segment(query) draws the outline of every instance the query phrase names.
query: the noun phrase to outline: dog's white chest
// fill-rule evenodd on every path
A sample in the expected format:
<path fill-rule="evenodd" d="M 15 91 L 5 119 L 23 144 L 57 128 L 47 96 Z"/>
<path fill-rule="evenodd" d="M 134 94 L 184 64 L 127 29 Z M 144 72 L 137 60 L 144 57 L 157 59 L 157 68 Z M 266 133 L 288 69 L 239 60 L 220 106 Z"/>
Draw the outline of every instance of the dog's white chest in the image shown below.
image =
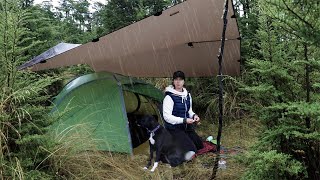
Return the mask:
<path fill-rule="evenodd" d="M 155 140 L 153 139 L 154 133 L 150 133 L 150 137 L 149 140 L 152 145 L 154 145 L 155 144 Z"/>

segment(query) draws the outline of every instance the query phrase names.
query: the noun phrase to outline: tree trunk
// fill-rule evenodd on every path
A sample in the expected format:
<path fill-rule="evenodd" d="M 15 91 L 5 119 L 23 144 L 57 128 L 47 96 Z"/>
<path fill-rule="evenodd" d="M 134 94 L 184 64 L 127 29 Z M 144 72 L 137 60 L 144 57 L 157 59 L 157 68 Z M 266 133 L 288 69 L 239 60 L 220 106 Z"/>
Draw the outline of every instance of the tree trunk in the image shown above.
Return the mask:
<path fill-rule="evenodd" d="M 305 78 L 306 84 L 306 102 L 309 103 L 310 101 L 310 91 L 311 87 L 310 82 L 310 65 L 308 64 L 306 64 L 305 70 L 306 74 Z M 304 44 L 304 51 L 305 61 L 308 62 L 308 49 L 307 44 Z M 306 117 L 305 122 L 306 120 L 306 126 L 309 130 L 311 126 L 311 121 L 310 117 Z"/>

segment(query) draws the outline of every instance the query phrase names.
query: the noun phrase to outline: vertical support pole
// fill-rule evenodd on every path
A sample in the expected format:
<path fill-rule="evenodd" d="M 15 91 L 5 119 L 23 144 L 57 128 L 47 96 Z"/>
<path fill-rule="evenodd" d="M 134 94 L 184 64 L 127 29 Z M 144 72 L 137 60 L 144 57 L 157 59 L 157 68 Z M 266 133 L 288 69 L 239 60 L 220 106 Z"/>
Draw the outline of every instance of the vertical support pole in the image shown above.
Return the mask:
<path fill-rule="evenodd" d="M 218 167 L 218 163 L 220 158 L 221 138 L 223 122 L 223 80 L 222 65 L 224 52 L 225 36 L 227 25 L 228 20 L 227 19 L 228 10 L 229 0 L 225 0 L 225 7 L 223 17 L 223 29 L 222 34 L 221 43 L 219 51 L 218 59 L 219 69 L 218 77 L 219 87 L 219 123 L 217 139 L 217 150 L 218 154 L 217 155 L 214 163 L 213 170 L 211 177 L 211 179 L 215 179 Z"/>

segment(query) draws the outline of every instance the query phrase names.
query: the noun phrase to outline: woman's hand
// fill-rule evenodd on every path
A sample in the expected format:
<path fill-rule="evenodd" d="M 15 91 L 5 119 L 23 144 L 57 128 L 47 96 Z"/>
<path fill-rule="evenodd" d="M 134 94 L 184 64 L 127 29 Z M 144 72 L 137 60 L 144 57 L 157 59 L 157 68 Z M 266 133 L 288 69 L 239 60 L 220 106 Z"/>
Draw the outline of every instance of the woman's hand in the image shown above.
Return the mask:
<path fill-rule="evenodd" d="M 198 115 L 195 115 L 193 119 L 194 119 L 194 122 L 198 125 L 202 124 L 200 123 L 200 119 Z"/>
<path fill-rule="evenodd" d="M 201 120 L 200 119 L 198 115 L 195 115 L 193 119 L 197 122 Z"/>
<path fill-rule="evenodd" d="M 195 120 L 190 118 L 187 118 L 186 121 L 187 124 L 191 124 L 195 122 Z"/>

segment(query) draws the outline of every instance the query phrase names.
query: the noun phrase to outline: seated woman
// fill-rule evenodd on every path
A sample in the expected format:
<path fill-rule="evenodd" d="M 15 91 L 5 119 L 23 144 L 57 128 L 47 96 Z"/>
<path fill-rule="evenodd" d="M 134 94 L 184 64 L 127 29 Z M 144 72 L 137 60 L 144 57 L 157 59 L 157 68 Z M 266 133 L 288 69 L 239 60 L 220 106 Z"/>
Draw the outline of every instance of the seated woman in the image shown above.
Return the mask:
<path fill-rule="evenodd" d="M 193 112 L 192 107 L 192 99 L 190 94 L 184 87 L 185 74 L 181 71 L 176 71 L 173 75 L 173 81 L 172 85 L 168 86 L 165 90 L 166 95 L 163 101 L 163 115 L 165 122 L 165 127 L 186 149 L 192 151 L 196 152 L 198 150 L 203 148 L 202 140 L 197 134 L 194 129 L 196 124 L 198 124 L 200 120 L 199 116 Z"/>

